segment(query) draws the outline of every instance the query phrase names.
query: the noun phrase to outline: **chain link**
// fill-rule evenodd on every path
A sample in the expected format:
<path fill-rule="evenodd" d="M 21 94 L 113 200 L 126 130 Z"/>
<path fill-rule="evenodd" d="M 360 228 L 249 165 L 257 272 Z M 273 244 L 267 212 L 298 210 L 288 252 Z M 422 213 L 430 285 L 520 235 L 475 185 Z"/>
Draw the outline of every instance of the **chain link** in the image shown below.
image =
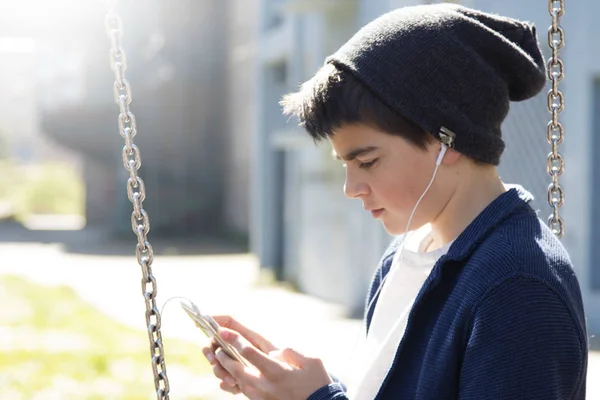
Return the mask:
<path fill-rule="evenodd" d="M 157 287 L 155 278 L 152 272 L 153 250 L 147 238 L 150 227 L 149 216 L 142 206 L 146 196 L 144 181 L 138 176 L 138 171 L 141 166 L 141 158 L 139 148 L 134 144 L 133 139 L 137 134 L 137 130 L 135 117 L 130 108 L 132 98 L 130 85 L 125 76 L 127 66 L 125 54 L 121 45 L 122 35 L 121 21 L 115 10 L 115 1 L 109 3 L 110 10 L 106 18 L 106 30 L 111 42 L 110 57 L 110 64 L 115 76 L 114 91 L 114 99 L 120 110 L 118 121 L 119 132 L 125 142 L 122 152 L 123 165 L 129 173 L 129 178 L 127 182 L 127 195 L 133 206 L 131 218 L 132 229 L 138 239 L 138 243 L 136 247 L 136 258 L 141 268 L 143 277 L 141 283 L 146 309 L 145 317 L 150 345 L 151 360 L 157 399 L 162 400 L 168 400 L 170 388 L 166 372 L 163 343 L 160 330 L 161 326 L 161 316 L 156 304 Z"/>
<path fill-rule="evenodd" d="M 559 57 L 559 52 L 564 46 L 564 30 L 560 25 L 560 20 L 565 11 L 565 0 L 548 0 L 548 9 L 552 19 L 552 24 L 548 31 L 548 42 L 552 55 L 548 62 L 548 77 L 552 84 L 551 88 L 548 94 L 548 109 L 552 116 L 547 129 L 547 139 L 552 148 L 547 159 L 547 171 L 553 181 L 548 187 L 548 202 L 552 209 L 552 213 L 548 219 L 549 226 L 558 238 L 563 238 L 565 230 L 564 221 L 559 214 L 559 208 L 563 206 L 565 197 L 563 189 L 559 183 L 559 177 L 563 174 L 565 167 L 563 158 L 559 151 L 559 145 L 564 141 L 564 128 L 559 119 L 559 114 L 565 109 L 564 94 L 559 90 L 559 83 L 564 77 L 564 63 Z"/>

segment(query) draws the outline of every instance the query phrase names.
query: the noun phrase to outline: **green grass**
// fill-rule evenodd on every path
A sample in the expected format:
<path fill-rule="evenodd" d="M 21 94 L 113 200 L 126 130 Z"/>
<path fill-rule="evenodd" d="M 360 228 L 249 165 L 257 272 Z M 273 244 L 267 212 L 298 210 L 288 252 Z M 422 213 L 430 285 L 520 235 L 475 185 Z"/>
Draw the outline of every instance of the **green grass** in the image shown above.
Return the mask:
<path fill-rule="evenodd" d="M 32 214 L 60 214 L 83 215 L 85 206 L 85 184 L 73 166 L 63 163 L 49 163 L 33 165 L 21 165 L 9 160 L 0 160 L 0 202 L 5 202 L 12 206 L 15 219 L 22 221 Z"/>
<path fill-rule="evenodd" d="M 70 288 L 62 286 L 51 287 L 41 286 L 15 276 L 0 276 L 0 283 L 0 350 L 0 390 L 2 399 L 44 399 L 48 398 L 73 399 L 118 399 L 131 400 L 155 398 L 147 334 L 143 329 L 133 330 L 114 321 L 77 296 Z M 186 376 L 194 380 L 211 373 L 210 367 L 201 354 L 199 346 L 168 338 L 164 343 L 166 355 L 167 369 L 185 370 Z M 200 397 L 176 397 L 190 400 Z"/>

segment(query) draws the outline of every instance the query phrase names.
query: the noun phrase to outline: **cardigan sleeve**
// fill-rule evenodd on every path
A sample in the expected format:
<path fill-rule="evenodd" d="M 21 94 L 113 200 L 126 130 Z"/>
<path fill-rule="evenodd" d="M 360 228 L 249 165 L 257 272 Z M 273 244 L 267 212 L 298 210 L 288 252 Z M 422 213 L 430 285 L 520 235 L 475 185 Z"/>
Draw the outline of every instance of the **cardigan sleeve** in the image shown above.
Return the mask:
<path fill-rule="evenodd" d="M 322 387 L 313 393 L 307 400 L 349 400 L 344 390 L 343 386 L 339 383 L 333 383 Z"/>
<path fill-rule="evenodd" d="M 466 347 L 459 379 L 459 400 L 489 399 L 502 400 L 514 399 L 541 400 L 549 399 L 560 400 L 584 400 L 587 365 L 587 343 L 585 329 L 575 318 L 560 294 L 541 281 L 520 277 L 507 280 L 490 290 L 475 311 L 467 335 Z"/>

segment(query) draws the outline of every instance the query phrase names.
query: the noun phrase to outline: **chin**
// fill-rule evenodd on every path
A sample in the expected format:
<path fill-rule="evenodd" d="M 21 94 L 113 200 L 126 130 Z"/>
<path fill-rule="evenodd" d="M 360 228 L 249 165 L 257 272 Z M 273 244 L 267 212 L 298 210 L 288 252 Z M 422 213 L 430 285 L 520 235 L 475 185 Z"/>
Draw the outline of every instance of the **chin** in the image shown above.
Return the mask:
<path fill-rule="evenodd" d="M 387 222 L 383 219 L 382 224 L 384 228 L 387 233 L 393 236 L 397 236 L 401 235 L 405 233 L 406 223 L 402 224 L 398 223 Z"/>

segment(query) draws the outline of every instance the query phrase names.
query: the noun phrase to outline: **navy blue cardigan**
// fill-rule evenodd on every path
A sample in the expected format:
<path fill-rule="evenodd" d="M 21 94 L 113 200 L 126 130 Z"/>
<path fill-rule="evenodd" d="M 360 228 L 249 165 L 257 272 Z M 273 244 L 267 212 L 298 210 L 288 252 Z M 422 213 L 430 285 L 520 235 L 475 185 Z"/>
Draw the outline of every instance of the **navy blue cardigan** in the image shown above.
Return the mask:
<path fill-rule="evenodd" d="M 530 206 L 531 195 L 518 186 L 501 195 L 486 208 L 455 241 L 447 254 L 437 262 L 418 295 L 409 316 L 405 334 L 398 348 L 392 365 L 377 395 L 377 400 L 442 400 L 447 399 L 476 400 L 493 399 L 585 400 L 588 342 L 580 287 L 565 249 Z M 399 244 L 397 239 L 386 252 L 375 275 L 367 301 L 371 300 L 384 276 L 388 273 L 395 252 Z M 347 399 L 342 383 L 333 383 L 316 391 L 308 400 Z M 366 317 L 367 328 L 371 321 L 374 305 Z"/>

